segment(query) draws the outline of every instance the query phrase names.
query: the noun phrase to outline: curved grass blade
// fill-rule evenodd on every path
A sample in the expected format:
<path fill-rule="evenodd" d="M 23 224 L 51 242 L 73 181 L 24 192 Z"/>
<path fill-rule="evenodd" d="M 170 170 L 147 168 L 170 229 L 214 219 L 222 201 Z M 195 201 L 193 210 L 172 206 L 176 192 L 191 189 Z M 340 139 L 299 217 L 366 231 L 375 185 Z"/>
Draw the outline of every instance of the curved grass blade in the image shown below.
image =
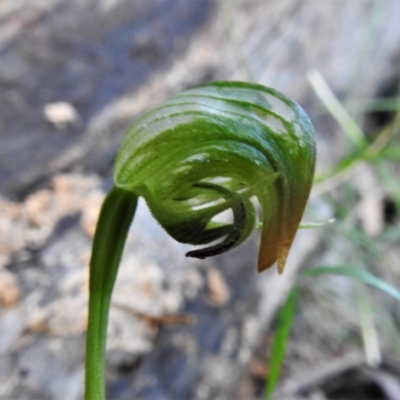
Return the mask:
<path fill-rule="evenodd" d="M 333 267 L 325 266 L 321 266 L 307 270 L 304 275 L 307 276 L 314 276 L 328 274 L 347 276 L 353 279 L 357 280 L 374 287 L 382 291 L 391 296 L 400 302 L 400 290 L 387 283 L 383 280 L 377 277 L 369 272 L 368 271 L 350 266 L 339 266 Z"/>
<path fill-rule="evenodd" d="M 273 342 L 269 367 L 268 380 L 265 393 L 265 399 L 270 400 L 275 390 L 280 374 L 285 355 L 288 340 L 296 308 L 298 291 L 298 287 L 293 288 L 288 297 L 279 314 L 278 321 L 278 325 Z"/>

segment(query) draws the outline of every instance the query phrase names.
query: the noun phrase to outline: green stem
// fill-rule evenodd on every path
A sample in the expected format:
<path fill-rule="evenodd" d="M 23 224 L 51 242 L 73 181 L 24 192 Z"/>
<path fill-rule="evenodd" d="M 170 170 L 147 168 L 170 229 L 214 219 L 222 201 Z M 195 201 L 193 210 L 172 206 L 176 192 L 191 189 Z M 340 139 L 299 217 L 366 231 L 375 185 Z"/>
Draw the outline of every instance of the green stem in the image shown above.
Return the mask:
<path fill-rule="evenodd" d="M 137 206 L 137 196 L 124 190 L 114 187 L 107 196 L 102 206 L 94 239 L 90 267 L 89 298 L 89 308 L 86 349 L 85 399 L 90 400 L 105 400 L 104 356 L 106 339 L 108 314 L 112 292 L 127 234 Z"/>

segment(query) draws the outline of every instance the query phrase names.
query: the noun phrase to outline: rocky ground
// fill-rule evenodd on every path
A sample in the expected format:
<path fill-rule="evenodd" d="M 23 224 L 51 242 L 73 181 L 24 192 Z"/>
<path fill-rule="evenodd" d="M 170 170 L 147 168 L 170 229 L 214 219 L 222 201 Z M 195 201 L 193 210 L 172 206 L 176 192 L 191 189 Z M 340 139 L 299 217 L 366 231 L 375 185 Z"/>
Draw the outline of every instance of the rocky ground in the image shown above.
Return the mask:
<path fill-rule="evenodd" d="M 346 150 L 346 137 L 322 106 L 307 80 L 307 72 L 317 68 L 338 97 L 362 100 L 396 94 L 399 68 L 400 4 L 397 0 L 320 3 L 315 0 L 268 2 L 251 0 L 233 1 L 140 0 L 0 1 L 0 341 L 0 399 L 82 399 L 84 339 L 86 327 L 88 261 L 98 210 L 105 194 L 111 186 L 112 163 L 126 128 L 138 114 L 185 88 L 210 80 L 225 79 L 253 80 L 279 89 L 306 107 L 315 125 L 318 143 L 318 173 L 333 166 Z M 339 263 L 343 255 L 353 256 L 348 226 L 361 226 L 370 240 L 355 257 L 361 261 L 371 256 L 365 250 L 375 242 L 380 253 L 373 260 L 373 267 L 395 286 L 399 283 L 397 267 L 396 210 L 389 222 L 385 208 L 391 193 L 369 165 L 360 165 L 348 178 L 348 190 L 336 190 L 336 181 L 315 187 L 307 214 L 311 219 L 326 220 L 333 216 L 343 223 L 343 231 L 333 227 L 300 231 L 283 277 L 271 270 L 259 276 L 255 274 L 257 236 L 232 253 L 204 262 L 185 259 L 187 247 L 174 242 L 157 226 L 144 204 L 140 205 L 131 230 L 112 301 L 107 352 L 108 397 L 115 399 L 260 399 L 268 372 L 267 366 L 276 313 L 294 282 L 300 282 L 301 296 L 277 399 L 398 399 L 400 369 L 396 349 L 400 348 L 388 329 L 382 329 L 380 367 L 373 369 L 363 350 L 353 292 L 347 280 L 337 277 L 311 281 L 297 278 L 304 267 Z M 390 309 L 394 316 L 390 321 L 398 324 L 398 307 L 385 296 L 374 293 L 372 298 L 378 309 Z M 370 115 L 366 128 L 377 129 L 383 116 Z M 381 239 L 389 230 L 395 239 Z M 343 205 L 347 212 L 336 207 L 337 201 Z"/>

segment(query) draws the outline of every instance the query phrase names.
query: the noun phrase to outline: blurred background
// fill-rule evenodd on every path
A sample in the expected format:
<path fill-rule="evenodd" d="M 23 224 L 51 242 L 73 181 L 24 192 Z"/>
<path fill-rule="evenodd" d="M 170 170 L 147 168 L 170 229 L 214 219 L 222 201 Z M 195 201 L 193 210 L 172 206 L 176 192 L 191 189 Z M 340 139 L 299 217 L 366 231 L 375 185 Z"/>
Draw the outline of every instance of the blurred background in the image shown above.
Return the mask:
<path fill-rule="evenodd" d="M 112 163 L 127 127 L 143 112 L 185 89 L 212 80 L 247 80 L 274 87 L 302 105 L 309 114 L 315 127 L 318 146 L 317 175 L 304 220 L 326 223 L 322 226 L 299 231 L 284 274 L 279 277 L 275 269 L 256 275 L 257 235 L 230 253 L 200 262 L 184 258 L 187 247 L 174 242 L 158 226 L 141 202 L 128 241 L 111 305 L 107 352 L 108 399 L 263 399 L 267 391 L 273 399 L 315 400 L 400 399 L 400 228 L 398 212 L 400 204 L 399 163 L 400 2 L 396 0 L 319 1 L 315 0 L 86 0 L 0 0 L 0 399 L 81 399 L 83 387 L 88 271 L 91 243 L 101 202 L 112 185 Z M 280 354 L 286 353 L 277 386 L 274 382 Z M 291 326 L 288 341 L 282 333 Z"/>

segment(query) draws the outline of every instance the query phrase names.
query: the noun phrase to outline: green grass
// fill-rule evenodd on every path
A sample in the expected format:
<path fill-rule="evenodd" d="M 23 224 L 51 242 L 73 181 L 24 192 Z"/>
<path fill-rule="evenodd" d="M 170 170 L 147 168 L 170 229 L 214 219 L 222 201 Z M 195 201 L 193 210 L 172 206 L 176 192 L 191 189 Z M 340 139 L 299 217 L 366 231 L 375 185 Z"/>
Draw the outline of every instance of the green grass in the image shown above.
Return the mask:
<path fill-rule="evenodd" d="M 271 352 L 271 356 L 269 366 L 268 380 L 265 393 L 266 400 L 271 399 L 279 379 L 280 374 L 285 355 L 288 340 L 296 308 L 298 289 L 297 287 L 293 288 L 279 314 L 278 323 L 273 342 Z"/>

